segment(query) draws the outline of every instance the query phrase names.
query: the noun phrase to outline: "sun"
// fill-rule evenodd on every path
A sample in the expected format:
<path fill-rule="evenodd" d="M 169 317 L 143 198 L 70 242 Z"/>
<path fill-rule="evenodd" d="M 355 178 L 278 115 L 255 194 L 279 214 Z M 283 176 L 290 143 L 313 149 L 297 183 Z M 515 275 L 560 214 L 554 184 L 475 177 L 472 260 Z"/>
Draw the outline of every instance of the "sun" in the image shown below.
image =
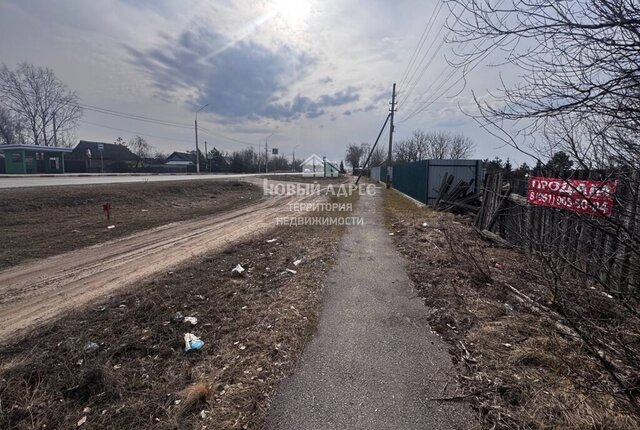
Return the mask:
<path fill-rule="evenodd" d="M 299 28 L 305 24 L 311 13 L 311 4 L 310 0 L 275 0 L 274 7 L 276 13 L 290 28 Z"/>

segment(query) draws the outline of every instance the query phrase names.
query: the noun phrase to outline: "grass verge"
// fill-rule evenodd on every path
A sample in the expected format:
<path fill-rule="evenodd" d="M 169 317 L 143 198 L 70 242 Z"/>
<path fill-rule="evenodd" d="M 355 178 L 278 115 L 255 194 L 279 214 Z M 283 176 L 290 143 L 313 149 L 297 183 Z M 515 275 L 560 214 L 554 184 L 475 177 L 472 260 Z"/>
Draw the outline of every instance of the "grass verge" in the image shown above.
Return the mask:
<path fill-rule="evenodd" d="M 237 181 L 217 180 L 213 181 L 186 181 L 74 186 L 4 189 L 0 191 L 0 227 L 3 232 L 0 253 L 0 270 L 28 260 L 42 258 L 96 244 L 168 223 L 224 212 L 261 199 L 261 190 L 254 185 Z M 105 201 L 111 204 L 111 220 L 107 222 L 103 209 Z M 107 225 L 115 225 L 114 229 L 107 229 Z"/>
<path fill-rule="evenodd" d="M 474 230 L 470 218 L 437 212 L 417 205 L 391 189 L 385 195 L 387 226 L 395 232 L 394 241 L 407 260 L 410 277 L 430 310 L 430 325 L 449 343 L 466 394 L 446 400 L 471 402 L 479 410 L 483 429 L 640 429 L 638 408 L 620 388 L 604 359 L 611 351 L 594 350 L 588 337 L 583 335 L 587 327 L 602 327 L 607 324 L 621 326 L 630 352 L 638 346 L 637 320 L 622 308 L 608 302 L 602 291 L 566 274 L 563 286 L 565 309 L 590 305 L 590 326 L 582 320 L 560 317 L 552 301 L 554 286 L 548 284 L 541 261 L 517 250 L 495 247 L 480 239 Z M 617 359 L 615 363 L 631 381 L 637 377 L 638 365 Z"/>

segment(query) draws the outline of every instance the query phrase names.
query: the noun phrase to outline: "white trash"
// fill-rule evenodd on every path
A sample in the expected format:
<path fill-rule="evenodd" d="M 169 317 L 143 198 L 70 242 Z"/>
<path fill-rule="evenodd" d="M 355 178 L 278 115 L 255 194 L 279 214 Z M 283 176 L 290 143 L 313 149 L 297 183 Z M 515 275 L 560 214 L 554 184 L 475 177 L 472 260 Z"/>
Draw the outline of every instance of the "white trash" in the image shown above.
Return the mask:
<path fill-rule="evenodd" d="M 198 321 L 196 317 L 184 317 L 182 322 L 189 323 L 192 325 L 196 325 Z"/>
<path fill-rule="evenodd" d="M 237 275 L 240 276 L 245 276 L 242 274 L 246 271 L 245 270 L 239 263 L 233 270 L 232 268 L 232 273 Z"/>
<path fill-rule="evenodd" d="M 201 349 L 204 345 L 204 342 L 199 338 L 193 334 L 191 333 L 185 333 L 184 337 L 185 345 L 185 352 L 189 351 L 190 350 L 197 350 Z"/>

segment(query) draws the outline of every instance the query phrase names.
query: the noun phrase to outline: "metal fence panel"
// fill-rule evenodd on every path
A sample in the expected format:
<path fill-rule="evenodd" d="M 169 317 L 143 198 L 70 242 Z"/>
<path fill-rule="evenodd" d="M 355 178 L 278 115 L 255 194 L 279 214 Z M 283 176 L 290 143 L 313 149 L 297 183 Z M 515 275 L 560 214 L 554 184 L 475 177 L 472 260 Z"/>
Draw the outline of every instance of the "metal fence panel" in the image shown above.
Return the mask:
<path fill-rule="evenodd" d="M 370 169 L 370 178 L 375 181 L 380 181 L 381 175 L 381 168 L 382 167 L 378 166 Z"/>
<path fill-rule="evenodd" d="M 427 160 L 426 189 L 426 204 L 433 204 L 436 199 L 445 174 L 447 173 L 453 175 L 455 183 L 461 180 L 468 181 L 473 181 L 473 188 L 475 193 L 480 191 L 482 183 L 482 160 L 477 160 L 449 159 L 451 160 Z"/>
<path fill-rule="evenodd" d="M 427 169 L 428 159 L 416 162 L 394 166 L 393 171 L 394 175 L 393 180 L 393 185 L 395 189 L 423 203 L 427 202 L 426 198 L 427 184 Z"/>

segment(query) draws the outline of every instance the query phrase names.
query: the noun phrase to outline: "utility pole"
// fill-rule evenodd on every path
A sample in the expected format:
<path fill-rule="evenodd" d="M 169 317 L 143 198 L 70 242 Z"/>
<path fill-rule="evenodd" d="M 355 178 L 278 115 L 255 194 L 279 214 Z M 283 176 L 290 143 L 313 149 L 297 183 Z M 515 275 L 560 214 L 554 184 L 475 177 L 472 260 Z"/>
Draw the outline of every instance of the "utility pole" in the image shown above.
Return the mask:
<path fill-rule="evenodd" d="M 54 142 L 54 146 L 57 147 L 58 145 L 57 141 L 57 137 L 56 118 L 56 113 L 55 110 L 52 114 L 53 124 Z"/>
<path fill-rule="evenodd" d="M 209 171 L 208 165 L 209 161 L 208 154 L 207 145 L 207 141 L 204 142 L 205 148 L 205 170 L 208 171 Z"/>
<path fill-rule="evenodd" d="M 293 146 L 292 155 L 292 166 L 291 170 L 293 171 L 297 170 L 295 168 L 295 151 L 300 144 Z"/>
<path fill-rule="evenodd" d="M 388 154 L 387 167 L 386 188 L 389 189 L 391 185 L 391 176 L 392 154 L 393 137 L 394 127 L 394 116 L 396 100 L 396 83 L 394 83 L 393 86 L 391 106 L 390 115 L 390 124 L 389 139 Z"/>
<path fill-rule="evenodd" d="M 196 111 L 195 116 L 195 137 L 196 151 L 195 155 L 196 169 L 196 173 L 200 173 L 199 158 L 198 136 L 197 114 L 201 111 L 206 107 L 209 105 L 207 104 L 206 104 Z"/>
<path fill-rule="evenodd" d="M 265 140 L 265 173 L 268 173 L 268 140 L 270 137 L 274 135 L 274 133 L 271 133 Z"/>

